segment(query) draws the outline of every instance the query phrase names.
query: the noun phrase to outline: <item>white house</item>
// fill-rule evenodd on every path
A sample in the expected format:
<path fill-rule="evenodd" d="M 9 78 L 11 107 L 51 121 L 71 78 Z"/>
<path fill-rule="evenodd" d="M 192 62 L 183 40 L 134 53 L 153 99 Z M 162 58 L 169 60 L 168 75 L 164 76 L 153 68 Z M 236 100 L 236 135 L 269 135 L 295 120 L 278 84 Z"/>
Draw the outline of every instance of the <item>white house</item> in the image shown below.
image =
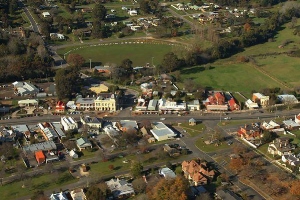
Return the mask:
<path fill-rule="evenodd" d="M 65 131 L 78 129 L 78 125 L 77 122 L 73 119 L 75 118 L 69 117 L 63 116 L 65 117 L 61 117 L 61 123 Z"/>
<path fill-rule="evenodd" d="M 78 158 L 78 154 L 73 150 L 72 149 L 69 153 L 70 157 L 74 158 L 72 159 L 77 159 Z"/>
<path fill-rule="evenodd" d="M 51 194 L 49 199 L 52 200 L 68 200 L 68 199 L 65 193 L 64 192 L 60 192 L 58 193 L 53 193 Z"/>
<path fill-rule="evenodd" d="M 253 102 L 252 100 L 248 99 L 245 103 L 246 106 L 250 109 L 258 109 L 259 108 L 258 104 Z"/>
<path fill-rule="evenodd" d="M 118 179 L 112 179 L 108 181 L 104 182 L 106 183 L 108 187 L 111 191 L 115 199 L 116 198 L 122 198 L 129 197 L 135 194 L 134 190 L 131 184 L 130 184 L 125 180 L 121 179 L 121 180 L 117 178 Z"/>
<path fill-rule="evenodd" d="M 159 170 L 159 174 L 165 177 L 166 178 L 175 178 L 176 176 L 176 174 L 170 169 L 166 167 L 164 168 L 163 168 Z"/>
<path fill-rule="evenodd" d="M 73 200 L 85 200 L 87 199 L 85 193 L 84 193 L 82 188 L 78 188 L 80 189 L 75 189 L 70 192 L 70 194 Z"/>
<path fill-rule="evenodd" d="M 137 10 L 131 10 L 127 12 L 129 13 L 128 14 L 131 16 L 136 16 L 138 14 Z"/>
<path fill-rule="evenodd" d="M 43 12 L 42 14 L 44 18 L 50 17 L 50 13 L 48 12 Z"/>
<path fill-rule="evenodd" d="M 58 33 L 50 33 L 50 37 L 55 39 L 64 40 L 65 38 L 66 37 L 62 34 Z"/>
<path fill-rule="evenodd" d="M 20 100 L 18 101 L 18 105 L 21 107 L 34 106 L 38 106 L 38 101 L 34 99 L 27 99 L 25 100 Z"/>
<path fill-rule="evenodd" d="M 164 123 L 160 122 L 154 122 L 152 125 L 152 129 L 149 131 L 153 134 L 154 138 L 158 141 L 162 141 L 165 140 L 172 139 L 177 136 L 176 135 L 170 128 L 168 128 Z"/>

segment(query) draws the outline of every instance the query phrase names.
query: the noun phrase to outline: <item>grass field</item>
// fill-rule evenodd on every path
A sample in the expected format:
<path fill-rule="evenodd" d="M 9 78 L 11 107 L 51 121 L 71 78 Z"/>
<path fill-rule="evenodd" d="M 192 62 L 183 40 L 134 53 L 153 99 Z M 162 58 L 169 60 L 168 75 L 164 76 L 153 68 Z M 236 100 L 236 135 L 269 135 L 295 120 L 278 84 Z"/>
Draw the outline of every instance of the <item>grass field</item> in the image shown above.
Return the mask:
<path fill-rule="evenodd" d="M 202 66 L 198 66 L 182 70 L 182 79 L 190 78 L 195 80 L 196 82 L 205 87 L 210 87 L 214 89 L 220 90 L 231 91 L 239 91 L 246 95 L 252 91 L 253 89 L 257 90 L 269 87 L 279 87 L 279 84 L 260 72 L 253 68 L 251 64 L 243 63 L 232 63 L 219 61 L 211 65 L 213 69 L 206 69 Z"/>
<path fill-rule="evenodd" d="M 180 126 L 182 128 L 184 128 L 191 137 L 194 137 L 200 134 L 204 131 L 206 127 L 205 125 L 201 123 L 194 126 L 191 126 L 187 123 L 181 123 Z"/>
<path fill-rule="evenodd" d="M 123 59 L 130 58 L 133 62 L 133 66 L 143 66 L 147 63 L 152 63 L 152 56 L 154 65 L 160 64 L 164 55 L 172 50 L 172 46 L 168 45 L 158 44 L 116 44 L 117 45 L 101 46 L 96 46 L 83 48 L 75 50 L 70 53 L 76 53 L 81 55 L 85 58 L 87 63 L 89 62 L 89 59 L 91 59 L 93 63 L 96 62 L 103 65 L 107 63 L 111 63 L 120 64 Z M 62 55 L 75 47 L 71 47 L 73 48 L 61 49 L 57 52 Z"/>
<path fill-rule="evenodd" d="M 201 138 L 197 140 L 195 144 L 196 144 L 197 147 L 201 150 L 205 152 L 214 152 L 220 150 L 231 148 L 233 146 L 229 146 L 226 142 L 222 142 L 220 145 L 216 146 L 214 145 L 216 144 L 205 144 L 204 141 L 210 138 L 205 138 L 203 139 Z"/>

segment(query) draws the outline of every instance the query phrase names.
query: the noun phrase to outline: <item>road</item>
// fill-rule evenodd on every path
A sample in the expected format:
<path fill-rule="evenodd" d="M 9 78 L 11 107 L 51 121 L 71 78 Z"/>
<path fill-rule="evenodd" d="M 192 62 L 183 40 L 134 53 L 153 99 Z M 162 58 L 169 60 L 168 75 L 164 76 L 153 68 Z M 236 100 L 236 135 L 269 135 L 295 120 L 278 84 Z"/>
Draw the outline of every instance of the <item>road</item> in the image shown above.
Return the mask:
<path fill-rule="evenodd" d="M 26 7 L 22 1 L 19 1 L 19 5 L 22 7 L 23 7 L 24 12 L 29 20 L 31 24 L 31 26 L 34 32 L 39 33 L 40 33 L 39 27 L 38 24 L 32 16 L 32 15 L 28 9 L 27 6 Z"/>
<path fill-rule="evenodd" d="M 168 8 L 168 10 L 172 15 L 181 19 L 185 22 L 190 25 L 193 30 L 194 28 L 194 23 L 186 19 L 181 15 L 177 13 L 173 10 L 170 8 Z"/>

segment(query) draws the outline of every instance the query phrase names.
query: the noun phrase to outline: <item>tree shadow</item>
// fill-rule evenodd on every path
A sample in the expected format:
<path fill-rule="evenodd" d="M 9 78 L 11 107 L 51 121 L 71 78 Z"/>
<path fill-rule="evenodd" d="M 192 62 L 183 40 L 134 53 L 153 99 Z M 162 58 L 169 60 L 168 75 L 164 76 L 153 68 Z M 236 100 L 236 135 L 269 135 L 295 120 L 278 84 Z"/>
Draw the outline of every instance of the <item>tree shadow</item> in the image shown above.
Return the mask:
<path fill-rule="evenodd" d="M 184 74 L 194 74 L 205 70 L 205 67 L 201 66 L 195 66 L 197 67 L 192 67 L 187 69 L 183 69 L 181 73 Z"/>

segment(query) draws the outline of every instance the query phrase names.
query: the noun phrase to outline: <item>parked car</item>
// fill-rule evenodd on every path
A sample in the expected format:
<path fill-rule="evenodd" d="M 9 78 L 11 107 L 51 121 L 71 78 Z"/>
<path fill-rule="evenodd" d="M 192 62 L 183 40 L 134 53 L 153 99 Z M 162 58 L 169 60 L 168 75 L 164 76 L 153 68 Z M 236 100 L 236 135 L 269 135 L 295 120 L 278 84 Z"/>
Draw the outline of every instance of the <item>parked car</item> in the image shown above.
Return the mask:
<path fill-rule="evenodd" d="M 224 120 L 229 120 L 233 118 L 230 117 L 225 117 Z"/>
<path fill-rule="evenodd" d="M 164 118 L 160 118 L 161 121 L 162 119 L 162 121 L 166 119 Z"/>

